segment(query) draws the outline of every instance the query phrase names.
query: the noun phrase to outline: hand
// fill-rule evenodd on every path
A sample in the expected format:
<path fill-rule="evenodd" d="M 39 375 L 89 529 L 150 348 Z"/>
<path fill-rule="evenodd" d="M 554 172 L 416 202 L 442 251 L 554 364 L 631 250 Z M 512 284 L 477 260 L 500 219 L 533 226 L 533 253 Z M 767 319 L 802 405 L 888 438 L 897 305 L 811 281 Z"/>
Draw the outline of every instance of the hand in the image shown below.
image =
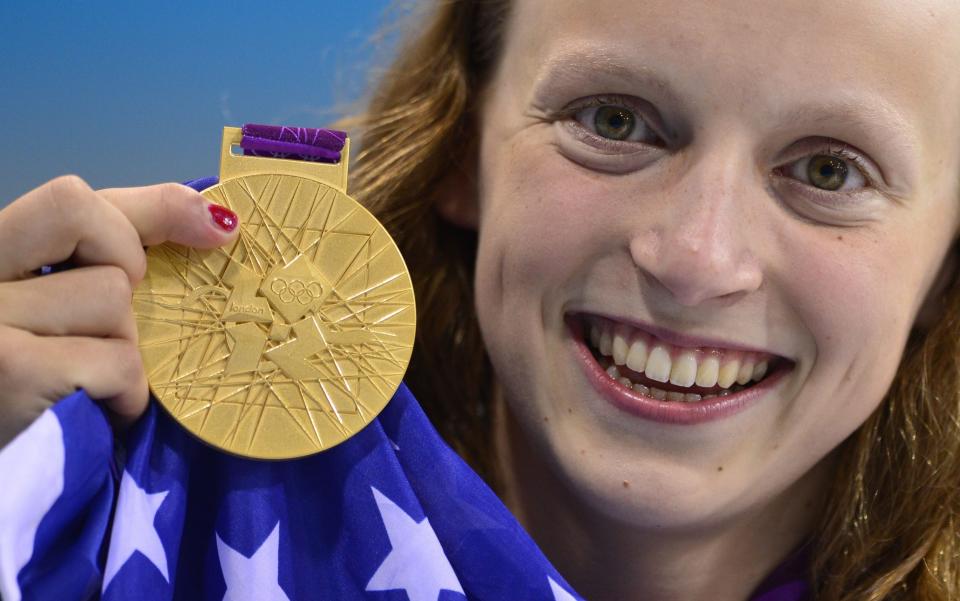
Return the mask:
<path fill-rule="evenodd" d="M 237 232 L 228 225 L 218 225 L 205 198 L 191 189 L 177 184 L 95 191 L 77 176 L 63 176 L 36 188 L 0 211 L 0 448 L 8 442 L 57 400 L 82 388 L 102 402 L 119 428 L 133 422 L 147 408 L 148 388 L 137 344 L 137 331 L 131 307 L 132 290 L 144 276 L 146 259 L 143 247 L 169 241 L 200 248 L 211 248 L 231 242 Z M 75 268 L 47 275 L 38 275 L 40 267 L 69 261 Z"/>

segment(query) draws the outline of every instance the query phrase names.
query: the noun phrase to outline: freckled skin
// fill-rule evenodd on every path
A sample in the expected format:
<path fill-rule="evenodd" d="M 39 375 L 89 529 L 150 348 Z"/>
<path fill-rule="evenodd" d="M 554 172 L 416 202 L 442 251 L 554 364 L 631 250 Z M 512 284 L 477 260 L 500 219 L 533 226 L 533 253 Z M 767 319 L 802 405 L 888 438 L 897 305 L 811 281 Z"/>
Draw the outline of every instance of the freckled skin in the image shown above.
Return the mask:
<path fill-rule="evenodd" d="M 507 473 L 507 501 L 572 584 L 589 599 L 742 599 L 812 527 L 832 451 L 881 403 L 926 294 L 936 280 L 956 228 L 960 79 L 960 8 L 955 2 L 872 0 L 699 1 L 517 0 L 508 28 L 504 60 L 495 74 L 480 115 L 479 232 L 476 285 L 478 317 L 501 388 L 497 446 Z M 747 411 L 721 421 L 689 427 L 667 426 L 624 414 L 603 401 L 585 379 L 570 349 L 563 314 L 573 308 L 639 318 L 671 329 L 759 346 L 795 360 L 796 367 L 775 392 Z M 542 104 L 564 105 L 599 94 L 626 94 L 648 102 L 663 129 L 677 134 L 673 148 L 648 151 L 649 160 L 602 155 L 544 113 Z M 866 194 L 830 213 L 799 188 L 770 178 L 794 144 L 815 136 L 830 137 L 860 150 L 894 185 L 897 194 Z M 671 86 L 676 101 L 666 102 L 662 91 L 630 79 L 580 79 L 545 100 L 537 96 L 544 69 L 559 53 L 594 48 L 629 64 L 641 63 Z M 785 121 L 777 116 L 804 105 L 854 98 L 882 98 L 883 106 L 864 127 L 826 116 Z M 875 124 L 894 114 L 904 128 L 895 135 Z M 634 167 L 613 175 L 595 167 L 617 161 Z"/>

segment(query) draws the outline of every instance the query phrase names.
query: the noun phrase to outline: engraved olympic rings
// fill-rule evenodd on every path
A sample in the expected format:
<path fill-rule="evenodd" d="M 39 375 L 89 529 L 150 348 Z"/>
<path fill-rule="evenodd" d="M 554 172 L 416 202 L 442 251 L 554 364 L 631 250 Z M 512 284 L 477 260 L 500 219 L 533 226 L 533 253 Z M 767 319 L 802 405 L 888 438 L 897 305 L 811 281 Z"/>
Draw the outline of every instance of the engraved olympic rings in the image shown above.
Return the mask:
<path fill-rule="evenodd" d="M 279 299 L 282 303 L 292 303 L 295 301 L 302 305 L 307 305 L 320 298 L 322 291 L 320 284 L 313 282 L 306 283 L 300 279 L 290 279 L 275 277 L 270 285 L 270 289 Z"/>

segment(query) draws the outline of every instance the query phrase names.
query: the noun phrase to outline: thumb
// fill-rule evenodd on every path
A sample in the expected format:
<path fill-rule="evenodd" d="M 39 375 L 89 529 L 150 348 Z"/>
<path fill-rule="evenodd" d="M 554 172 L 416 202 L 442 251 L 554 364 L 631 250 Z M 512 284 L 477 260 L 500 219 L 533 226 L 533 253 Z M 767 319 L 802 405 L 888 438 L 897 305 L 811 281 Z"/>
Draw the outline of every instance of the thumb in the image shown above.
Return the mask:
<path fill-rule="evenodd" d="M 189 187 L 172 183 L 135 188 L 116 188 L 99 190 L 98 194 L 119 209 L 133 225 L 139 234 L 143 245 L 150 246 L 169 241 L 196 248 L 212 248 L 229 243 L 237 236 L 238 217 L 232 210 L 209 201 L 202 195 Z"/>

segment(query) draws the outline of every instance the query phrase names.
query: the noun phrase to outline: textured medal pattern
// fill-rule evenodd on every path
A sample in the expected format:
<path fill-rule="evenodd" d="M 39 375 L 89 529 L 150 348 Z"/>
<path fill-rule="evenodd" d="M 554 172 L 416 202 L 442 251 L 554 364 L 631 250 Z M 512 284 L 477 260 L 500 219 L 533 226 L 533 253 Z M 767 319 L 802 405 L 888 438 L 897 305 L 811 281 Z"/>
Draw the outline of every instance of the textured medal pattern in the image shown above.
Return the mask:
<path fill-rule="evenodd" d="M 232 246 L 206 252 L 169 244 L 149 248 L 147 276 L 133 295 L 142 353 L 152 391 L 178 422 L 207 442 L 233 454 L 274 460 L 299 457 L 332 447 L 359 431 L 381 411 L 397 388 L 409 362 L 415 331 L 415 306 L 410 278 L 398 249 L 385 230 L 368 211 L 341 192 L 316 180 L 290 175 L 262 174 L 232 178 L 203 192 L 213 202 L 229 207 L 240 216 L 240 235 Z"/>

